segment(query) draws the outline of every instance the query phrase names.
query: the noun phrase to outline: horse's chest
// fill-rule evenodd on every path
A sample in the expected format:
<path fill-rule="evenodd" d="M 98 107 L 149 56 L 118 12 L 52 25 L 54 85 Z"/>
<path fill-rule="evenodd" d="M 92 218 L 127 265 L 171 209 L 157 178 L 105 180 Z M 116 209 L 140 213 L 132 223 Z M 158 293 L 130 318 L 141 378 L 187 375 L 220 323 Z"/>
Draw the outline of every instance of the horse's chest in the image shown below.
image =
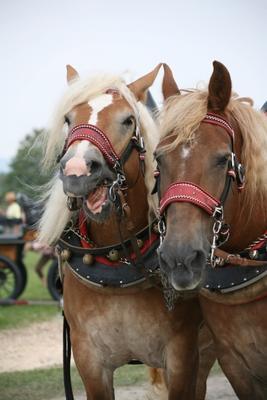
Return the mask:
<path fill-rule="evenodd" d="M 132 301 L 131 297 L 123 296 L 119 296 L 108 300 L 104 295 L 101 302 L 95 301 L 88 307 L 84 313 L 76 316 L 76 320 L 73 326 L 79 336 L 83 333 L 83 341 L 86 337 L 87 346 L 93 346 L 94 351 L 110 362 L 111 366 L 116 366 L 131 359 L 138 359 L 147 364 L 160 367 L 163 366 L 165 350 L 170 337 L 174 337 L 176 333 L 164 306 L 153 308 L 150 303 L 136 300 Z"/>

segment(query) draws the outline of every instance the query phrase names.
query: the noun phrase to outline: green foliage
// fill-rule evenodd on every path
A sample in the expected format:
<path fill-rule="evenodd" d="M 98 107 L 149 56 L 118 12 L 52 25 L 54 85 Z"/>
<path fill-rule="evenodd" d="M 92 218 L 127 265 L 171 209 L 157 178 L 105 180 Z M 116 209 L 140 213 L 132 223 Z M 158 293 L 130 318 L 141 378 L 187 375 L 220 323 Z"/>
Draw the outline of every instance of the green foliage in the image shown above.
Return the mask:
<path fill-rule="evenodd" d="M 43 153 L 42 145 L 40 139 L 41 134 L 45 131 L 42 130 L 35 130 L 30 134 L 29 134 L 23 139 L 15 156 L 11 161 L 10 165 L 10 170 L 8 173 L 0 175 L 0 184 L 1 182 L 0 196 L 3 197 L 4 193 L 8 191 L 22 192 L 33 198 L 35 197 L 37 188 L 46 183 L 51 178 L 51 173 L 43 171 L 41 164 Z"/>

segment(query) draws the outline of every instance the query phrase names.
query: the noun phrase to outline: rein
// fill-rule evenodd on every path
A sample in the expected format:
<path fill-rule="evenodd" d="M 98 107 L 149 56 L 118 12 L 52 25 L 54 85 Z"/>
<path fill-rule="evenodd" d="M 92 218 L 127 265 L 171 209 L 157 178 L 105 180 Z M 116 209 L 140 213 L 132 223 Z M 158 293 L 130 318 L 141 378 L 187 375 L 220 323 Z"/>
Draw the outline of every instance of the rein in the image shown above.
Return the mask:
<path fill-rule="evenodd" d="M 231 158 L 228 163 L 228 167 L 225 185 L 222 193 L 220 199 L 218 199 L 196 184 L 192 182 L 180 181 L 172 183 L 167 189 L 160 200 L 159 209 L 159 228 L 162 243 L 166 229 L 164 221 L 164 216 L 169 205 L 176 202 L 185 202 L 193 204 L 205 211 L 208 215 L 213 217 L 214 221 L 213 228 L 213 237 L 211 246 L 210 261 L 213 268 L 217 265 L 217 259 L 215 255 L 216 248 L 226 242 L 229 236 L 229 229 L 228 225 L 224 223 L 224 205 L 229 193 L 232 181 L 234 180 L 237 182 L 238 190 L 242 190 L 244 187 L 244 167 L 238 162 L 237 157 L 234 151 L 234 141 L 235 135 L 234 130 L 229 122 L 219 115 L 208 112 L 202 121 L 204 123 L 222 127 L 227 133 L 231 140 Z M 156 177 L 157 181 L 159 178 L 159 173 Z"/>

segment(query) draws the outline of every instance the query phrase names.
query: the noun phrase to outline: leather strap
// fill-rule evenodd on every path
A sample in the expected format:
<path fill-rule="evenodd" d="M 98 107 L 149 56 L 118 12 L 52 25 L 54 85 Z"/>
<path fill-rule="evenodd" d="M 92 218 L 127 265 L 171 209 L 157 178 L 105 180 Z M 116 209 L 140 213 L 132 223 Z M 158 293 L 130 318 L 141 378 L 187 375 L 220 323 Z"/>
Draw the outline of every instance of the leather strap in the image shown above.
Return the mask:
<path fill-rule="evenodd" d="M 192 203 L 198 206 L 208 213 L 209 215 L 213 215 L 215 208 L 220 205 L 220 201 L 205 191 L 200 187 L 194 183 L 184 181 L 186 182 L 176 182 L 169 186 L 169 187 L 162 198 L 160 202 L 160 215 L 164 215 L 163 214 L 165 210 L 171 203 L 176 202 L 187 202 Z"/>
<path fill-rule="evenodd" d="M 220 258 L 222 262 L 222 263 L 226 265 L 230 265 L 237 266 L 235 265 L 247 267 L 246 266 L 252 267 L 253 266 L 257 267 L 265 265 L 267 265 L 267 261 L 259 261 L 250 259 L 243 257 L 241 257 L 237 254 L 231 254 L 222 250 L 217 248 L 215 251 L 215 256 Z"/>
<path fill-rule="evenodd" d="M 202 121 L 202 123 L 206 123 L 214 125 L 219 126 L 225 129 L 231 138 L 232 142 L 234 139 L 234 131 L 232 127 L 227 120 L 222 117 L 222 116 L 209 112 L 208 112 Z"/>

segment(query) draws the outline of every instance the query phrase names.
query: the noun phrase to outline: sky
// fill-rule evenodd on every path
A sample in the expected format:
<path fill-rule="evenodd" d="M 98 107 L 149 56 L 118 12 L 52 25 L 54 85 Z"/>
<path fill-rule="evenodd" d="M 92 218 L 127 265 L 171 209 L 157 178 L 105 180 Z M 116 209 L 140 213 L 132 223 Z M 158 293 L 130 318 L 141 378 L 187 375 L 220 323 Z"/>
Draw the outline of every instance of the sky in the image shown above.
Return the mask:
<path fill-rule="evenodd" d="M 66 64 L 72 64 L 84 78 L 100 72 L 121 74 L 128 70 L 129 80 L 138 78 L 151 70 L 160 62 L 168 63 L 180 88 L 195 87 L 200 81 L 208 83 L 212 70 L 212 60 L 222 61 L 230 72 L 234 90 L 241 96 L 251 96 L 257 109 L 267 100 L 267 80 L 266 76 L 267 56 L 267 0 L 181 0 L 42 0 L 0 0 L 0 85 L 2 92 L 0 98 L 1 128 L 0 169 L 15 155 L 21 140 L 35 128 L 48 127 L 54 109 L 66 87 Z M 152 92 L 158 103 L 161 104 L 161 76 L 159 76 Z"/>

